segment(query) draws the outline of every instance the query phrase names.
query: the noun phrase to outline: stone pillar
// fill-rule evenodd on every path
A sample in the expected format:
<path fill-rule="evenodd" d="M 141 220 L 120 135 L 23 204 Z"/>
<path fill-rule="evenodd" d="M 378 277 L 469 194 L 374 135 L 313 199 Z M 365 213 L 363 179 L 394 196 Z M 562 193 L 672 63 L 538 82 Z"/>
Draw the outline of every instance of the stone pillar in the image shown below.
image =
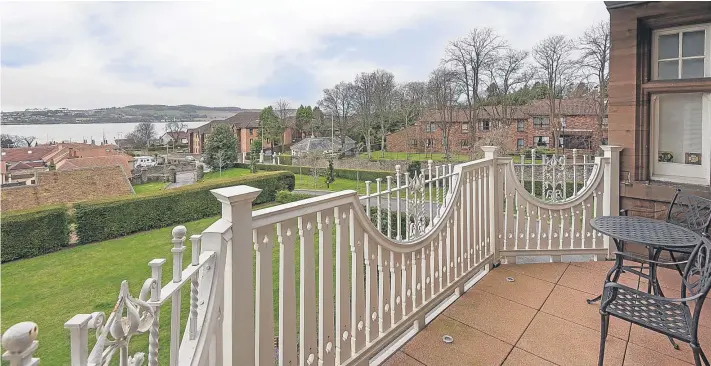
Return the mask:
<path fill-rule="evenodd" d="M 145 167 L 141 167 L 141 183 L 144 184 L 148 182 L 148 169 L 144 166 Z"/>
<path fill-rule="evenodd" d="M 196 180 L 201 180 L 204 176 L 204 167 L 202 164 L 198 164 L 196 167 Z"/>
<path fill-rule="evenodd" d="M 264 153 L 262 152 L 260 152 L 259 157 L 259 163 L 263 163 L 264 161 Z"/>
<path fill-rule="evenodd" d="M 176 183 L 176 167 L 174 166 L 170 166 L 168 176 L 169 174 L 169 182 L 172 183 Z"/>

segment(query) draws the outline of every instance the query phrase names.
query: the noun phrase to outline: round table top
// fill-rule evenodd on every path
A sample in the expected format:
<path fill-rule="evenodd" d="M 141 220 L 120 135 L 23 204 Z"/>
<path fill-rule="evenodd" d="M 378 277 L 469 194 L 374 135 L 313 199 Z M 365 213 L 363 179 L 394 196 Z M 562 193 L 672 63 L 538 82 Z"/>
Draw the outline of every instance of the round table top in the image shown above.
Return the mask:
<path fill-rule="evenodd" d="M 684 227 L 663 221 L 649 218 L 633 216 L 602 216 L 591 219 L 590 223 L 591 227 L 601 233 L 616 239 L 642 244 L 655 247 L 692 247 L 697 245 L 702 240 L 700 235 Z"/>

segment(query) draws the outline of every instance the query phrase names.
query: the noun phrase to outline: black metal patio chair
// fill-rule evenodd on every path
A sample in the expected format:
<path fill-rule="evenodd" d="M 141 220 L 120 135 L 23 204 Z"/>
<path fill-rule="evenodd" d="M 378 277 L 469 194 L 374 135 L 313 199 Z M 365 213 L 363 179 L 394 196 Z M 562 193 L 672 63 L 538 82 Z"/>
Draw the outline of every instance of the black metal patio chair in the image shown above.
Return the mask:
<path fill-rule="evenodd" d="M 704 301 L 711 287 L 711 241 L 707 236 L 703 236 L 698 244 L 690 254 L 688 261 L 683 272 L 680 298 L 669 298 L 640 291 L 623 285 L 617 282 L 621 273 L 620 268 L 623 260 L 627 259 L 628 253 L 615 253 L 617 265 L 609 271 L 604 285 L 600 309 L 601 319 L 601 339 L 598 365 L 603 365 L 606 338 L 608 332 L 610 316 L 619 318 L 648 329 L 689 344 L 693 352 L 696 365 L 701 365 L 701 360 L 708 366 L 709 362 L 698 341 L 698 326 Z M 693 313 L 689 306 L 690 302 L 694 303 Z"/>
<path fill-rule="evenodd" d="M 654 214 L 666 212 L 665 221 L 684 227 L 699 234 L 707 234 L 711 225 L 711 200 L 677 189 L 675 194 L 668 208 L 664 210 L 621 209 L 620 216 L 626 216 L 631 212 Z M 683 266 L 686 262 L 690 253 L 695 248 L 677 248 L 664 250 L 669 254 L 671 260 L 667 260 L 661 257 L 655 263 L 659 267 L 677 270 L 679 274 L 683 276 Z M 620 249 L 628 254 L 625 259 L 631 262 L 641 263 L 641 266 L 626 266 L 625 271 L 646 279 L 649 275 L 643 272 L 649 269 L 643 263 L 649 260 L 648 255 L 637 254 L 624 250 L 626 242 L 620 241 Z M 602 295 L 586 300 L 590 304 L 600 300 Z M 652 281 L 648 281 L 648 292 L 652 292 Z"/>

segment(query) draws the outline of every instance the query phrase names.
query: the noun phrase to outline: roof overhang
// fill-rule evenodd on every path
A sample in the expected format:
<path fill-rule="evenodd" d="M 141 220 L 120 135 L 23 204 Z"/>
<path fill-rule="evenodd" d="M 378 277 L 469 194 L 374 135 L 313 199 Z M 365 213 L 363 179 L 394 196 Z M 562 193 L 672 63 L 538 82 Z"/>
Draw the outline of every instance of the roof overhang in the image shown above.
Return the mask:
<path fill-rule="evenodd" d="M 613 9 L 631 6 L 643 4 L 651 2 L 652 1 L 604 1 L 605 5 L 608 10 Z"/>

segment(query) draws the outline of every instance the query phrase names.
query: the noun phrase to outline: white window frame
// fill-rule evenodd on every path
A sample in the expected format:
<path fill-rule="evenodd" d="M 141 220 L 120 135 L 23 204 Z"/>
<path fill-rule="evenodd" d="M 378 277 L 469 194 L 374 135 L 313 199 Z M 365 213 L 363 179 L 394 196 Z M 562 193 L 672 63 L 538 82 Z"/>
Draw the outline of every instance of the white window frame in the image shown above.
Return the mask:
<path fill-rule="evenodd" d="M 469 124 L 467 123 L 462 123 L 462 132 L 468 132 L 469 130 Z"/>
<path fill-rule="evenodd" d="M 665 59 L 659 60 L 658 55 L 659 49 L 658 45 L 660 36 L 669 34 L 698 31 L 705 31 L 704 66 L 704 77 L 711 77 L 711 46 L 708 45 L 711 40 L 711 23 L 691 26 L 668 28 L 656 30 L 652 32 L 652 80 L 681 80 L 683 59 L 689 59 L 700 58 L 700 56 L 682 58 L 682 43 L 680 37 L 679 44 L 679 57 L 675 59 Z M 678 60 L 679 62 L 677 77 L 678 75 L 680 77 L 673 79 L 658 79 L 658 62 L 665 60 Z"/>
<path fill-rule="evenodd" d="M 707 93 L 702 93 L 702 135 L 707 137 L 702 142 L 702 150 L 701 152 L 702 162 L 701 166 L 690 165 L 677 163 L 666 163 L 658 161 L 659 143 L 658 144 L 659 130 L 659 95 L 652 95 L 652 107 L 653 111 L 651 120 L 650 157 L 650 175 L 652 180 L 665 181 L 698 185 L 709 185 L 711 182 L 711 94 Z M 690 94 L 701 94 L 699 93 L 687 93 Z"/>

